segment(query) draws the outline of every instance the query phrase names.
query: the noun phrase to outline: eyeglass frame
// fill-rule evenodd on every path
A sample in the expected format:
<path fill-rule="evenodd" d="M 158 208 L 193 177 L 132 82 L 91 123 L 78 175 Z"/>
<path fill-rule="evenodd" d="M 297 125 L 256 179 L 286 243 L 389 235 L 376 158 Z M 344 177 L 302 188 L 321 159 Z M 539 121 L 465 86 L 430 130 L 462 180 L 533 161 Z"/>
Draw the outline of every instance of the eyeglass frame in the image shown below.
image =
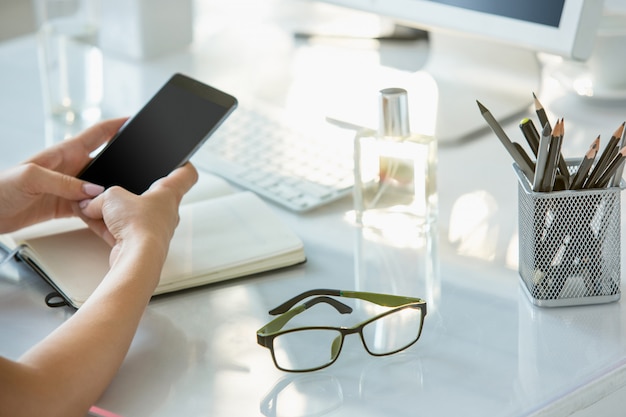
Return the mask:
<path fill-rule="evenodd" d="M 350 334 L 358 333 L 364 348 L 368 354 L 376 357 L 392 355 L 408 348 L 418 341 L 422 332 L 424 319 L 427 313 L 427 306 L 426 301 L 420 298 L 368 292 L 350 291 L 331 289 L 314 289 L 302 293 L 292 298 L 275 308 L 269 311 L 269 315 L 280 315 L 257 331 L 257 343 L 270 350 L 273 362 L 278 369 L 287 372 L 311 372 L 325 368 L 333 364 L 340 355 L 345 337 Z M 331 361 L 321 366 L 305 369 L 287 369 L 280 366 L 276 359 L 273 343 L 274 339 L 280 335 L 303 330 L 332 330 L 340 332 L 341 338 L 336 354 Z M 403 347 L 390 352 L 382 353 L 375 353 L 369 350 L 363 335 L 363 329 L 367 324 L 406 308 L 416 308 L 420 310 L 420 323 L 419 332 L 414 341 Z M 352 298 L 368 301 L 383 306 L 393 308 L 350 327 L 316 326 L 306 326 L 293 328 L 285 330 L 281 330 L 292 318 L 319 303 L 329 304 L 342 314 L 348 314 L 354 311 L 351 307 L 329 296 Z M 305 299 L 315 295 L 319 296 L 296 306 L 297 303 Z"/>

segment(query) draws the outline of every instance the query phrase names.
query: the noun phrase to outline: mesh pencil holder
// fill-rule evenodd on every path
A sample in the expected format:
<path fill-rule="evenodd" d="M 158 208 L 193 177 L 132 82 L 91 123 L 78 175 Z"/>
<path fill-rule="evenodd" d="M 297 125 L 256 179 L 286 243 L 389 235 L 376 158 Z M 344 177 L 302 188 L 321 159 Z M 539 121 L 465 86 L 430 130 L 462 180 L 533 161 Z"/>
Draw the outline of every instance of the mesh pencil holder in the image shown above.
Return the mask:
<path fill-rule="evenodd" d="M 533 304 L 544 307 L 552 307 L 604 303 L 620 300 L 620 269 L 621 258 L 620 247 L 620 193 L 624 186 L 623 180 L 619 187 L 549 192 L 535 192 L 518 165 L 513 165 L 519 181 L 518 201 L 519 231 L 519 272 L 522 286 Z M 578 164 L 568 162 L 570 169 Z"/>

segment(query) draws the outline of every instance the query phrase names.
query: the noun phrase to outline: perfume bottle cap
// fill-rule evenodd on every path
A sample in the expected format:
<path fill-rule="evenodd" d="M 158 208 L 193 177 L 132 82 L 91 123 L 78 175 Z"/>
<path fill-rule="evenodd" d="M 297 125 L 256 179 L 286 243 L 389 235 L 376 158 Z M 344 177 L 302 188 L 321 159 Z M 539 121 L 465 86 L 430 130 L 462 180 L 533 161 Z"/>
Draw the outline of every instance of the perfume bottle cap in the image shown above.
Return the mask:
<path fill-rule="evenodd" d="M 408 107 L 408 96 L 406 90 L 399 88 L 387 88 L 380 91 L 380 125 L 379 132 L 382 136 L 405 137 L 410 134 Z"/>

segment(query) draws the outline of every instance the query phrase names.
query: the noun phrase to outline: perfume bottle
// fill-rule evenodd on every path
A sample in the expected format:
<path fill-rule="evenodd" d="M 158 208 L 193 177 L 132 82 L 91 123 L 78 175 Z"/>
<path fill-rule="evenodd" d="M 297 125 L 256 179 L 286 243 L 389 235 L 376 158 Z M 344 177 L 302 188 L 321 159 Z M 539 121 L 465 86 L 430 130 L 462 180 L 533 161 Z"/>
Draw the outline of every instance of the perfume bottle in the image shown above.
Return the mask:
<path fill-rule="evenodd" d="M 358 224 L 379 229 L 399 228 L 428 226 L 437 220 L 437 200 L 436 177 L 437 153 L 435 138 L 431 136 L 411 133 L 409 122 L 408 95 L 406 90 L 398 88 L 388 88 L 380 91 L 379 103 L 380 125 L 378 135 L 357 137 L 355 141 L 355 181 L 354 192 L 355 216 Z"/>

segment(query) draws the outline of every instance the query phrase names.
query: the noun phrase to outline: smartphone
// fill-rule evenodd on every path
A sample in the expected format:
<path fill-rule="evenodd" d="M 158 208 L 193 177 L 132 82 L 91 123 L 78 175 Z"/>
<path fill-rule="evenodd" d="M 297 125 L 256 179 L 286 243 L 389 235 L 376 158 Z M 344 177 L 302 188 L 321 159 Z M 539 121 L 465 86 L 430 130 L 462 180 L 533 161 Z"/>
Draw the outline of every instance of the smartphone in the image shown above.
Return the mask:
<path fill-rule="evenodd" d="M 187 162 L 194 153 L 210 136 L 237 106 L 237 98 L 182 74 L 174 74 L 165 84 L 135 116 L 128 120 L 108 143 L 83 169 L 78 175 L 80 179 L 106 187 L 117 185 L 137 194 L 145 192 L 155 180 L 168 175 L 171 171 Z"/>

